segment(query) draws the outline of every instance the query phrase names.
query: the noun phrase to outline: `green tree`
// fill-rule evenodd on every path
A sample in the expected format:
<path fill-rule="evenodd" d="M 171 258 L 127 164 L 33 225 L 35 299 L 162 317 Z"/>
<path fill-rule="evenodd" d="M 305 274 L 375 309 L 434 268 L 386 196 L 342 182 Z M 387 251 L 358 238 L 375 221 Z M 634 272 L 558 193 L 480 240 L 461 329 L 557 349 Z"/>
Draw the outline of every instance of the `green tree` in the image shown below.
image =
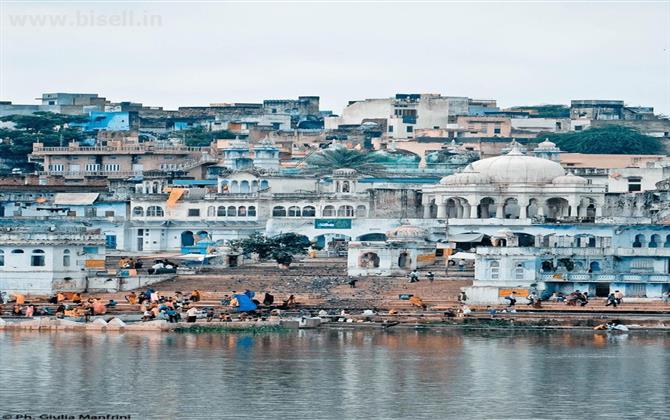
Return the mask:
<path fill-rule="evenodd" d="M 185 145 L 193 147 L 208 147 L 214 140 L 221 139 L 234 139 L 236 135 L 226 130 L 216 131 L 208 131 L 203 127 L 199 126 L 177 132 L 179 137 L 184 139 Z"/>
<path fill-rule="evenodd" d="M 313 153 L 307 158 L 305 162 L 308 171 L 318 174 L 326 174 L 331 173 L 334 169 L 349 168 L 354 169 L 360 173 L 370 175 L 379 173 L 383 171 L 384 167 L 375 154 L 352 149 L 342 148 L 330 148 Z"/>
<path fill-rule="evenodd" d="M 73 141 L 81 141 L 86 137 L 78 127 L 67 127 L 71 123 L 78 123 L 88 120 L 87 116 L 66 115 L 43 112 L 39 112 L 29 115 L 12 115 L 1 117 L 0 121 L 13 123 L 13 128 L 0 128 L 0 158 L 4 159 L 12 166 L 31 170 L 32 164 L 28 162 L 27 156 L 32 152 L 34 142 L 39 142 L 48 147 L 58 146 Z"/>
<path fill-rule="evenodd" d="M 254 233 L 248 237 L 240 240 L 231 241 L 230 245 L 236 248 L 240 248 L 245 255 L 257 253 L 262 261 L 271 258 L 283 265 L 290 265 L 294 258 L 294 255 L 301 255 L 305 254 L 310 245 L 310 243 L 307 237 L 293 233 L 288 233 L 272 237 L 268 237 L 258 233 Z"/>
<path fill-rule="evenodd" d="M 603 127 L 565 133 L 541 134 L 536 140 L 541 141 L 547 138 L 554 143 L 562 150 L 567 152 L 593 154 L 657 154 L 665 152 L 663 145 L 658 138 L 645 135 L 632 128 L 612 124 Z"/>
<path fill-rule="evenodd" d="M 540 118 L 570 118 L 570 108 L 565 105 L 555 105 L 549 104 L 547 105 L 524 106 L 514 107 L 510 109 L 519 111 L 524 110 L 533 110 L 537 112 L 533 114 L 533 117 Z"/>

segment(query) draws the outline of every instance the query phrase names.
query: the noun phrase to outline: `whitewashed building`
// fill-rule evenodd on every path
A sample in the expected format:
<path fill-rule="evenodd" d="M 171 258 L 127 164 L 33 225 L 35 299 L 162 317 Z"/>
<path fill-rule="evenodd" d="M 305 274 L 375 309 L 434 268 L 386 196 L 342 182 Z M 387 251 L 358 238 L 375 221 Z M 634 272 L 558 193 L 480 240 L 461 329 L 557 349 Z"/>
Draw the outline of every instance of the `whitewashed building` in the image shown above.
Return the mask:
<path fill-rule="evenodd" d="M 82 291 L 86 289 L 88 273 L 104 267 L 105 237 L 97 230 L 91 230 L 80 224 L 54 223 L 15 222 L 2 220 L 0 224 L 0 290 L 6 293 L 50 294 L 56 291 Z"/>

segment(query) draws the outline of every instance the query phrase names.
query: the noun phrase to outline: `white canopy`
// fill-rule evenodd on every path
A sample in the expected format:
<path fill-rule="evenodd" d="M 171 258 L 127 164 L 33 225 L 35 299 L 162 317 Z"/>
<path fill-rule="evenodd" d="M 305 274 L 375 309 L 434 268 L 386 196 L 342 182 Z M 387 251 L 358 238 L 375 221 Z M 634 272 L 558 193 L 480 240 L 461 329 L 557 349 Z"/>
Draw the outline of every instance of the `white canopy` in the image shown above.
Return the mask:
<path fill-rule="evenodd" d="M 474 253 L 462 252 L 458 252 L 448 257 L 450 258 L 448 259 L 458 259 L 469 260 L 473 260 L 475 259 L 475 255 Z"/>
<path fill-rule="evenodd" d="M 54 205 L 88 205 L 93 204 L 98 197 L 100 193 L 57 193 L 54 198 Z"/>
<path fill-rule="evenodd" d="M 483 238 L 485 234 L 479 233 L 462 233 L 460 234 L 449 234 L 447 238 L 447 242 L 456 242 L 463 243 L 476 242 L 480 242 Z"/>
<path fill-rule="evenodd" d="M 219 255 L 217 254 L 196 254 L 192 253 L 190 254 L 186 254 L 173 257 L 173 258 L 178 259 L 184 260 L 199 261 L 203 261 L 206 259 L 213 258 Z"/>

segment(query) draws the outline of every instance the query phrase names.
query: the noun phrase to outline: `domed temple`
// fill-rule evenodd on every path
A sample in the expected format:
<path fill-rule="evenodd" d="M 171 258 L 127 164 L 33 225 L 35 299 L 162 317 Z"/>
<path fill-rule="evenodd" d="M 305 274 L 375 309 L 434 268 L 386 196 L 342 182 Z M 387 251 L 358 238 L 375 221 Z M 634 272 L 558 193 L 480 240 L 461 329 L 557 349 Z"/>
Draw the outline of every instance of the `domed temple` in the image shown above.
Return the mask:
<path fill-rule="evenodd" d="M 523 220 L 535 218 L 549 221 L 571 219 L 592 219 L 601 215 L 605 200 L 605 185 L 590 185 L 587 179 L 566 173 L 559 163 L 547 159 L 525 155 L 514 147 L 510 152 L 505 155 L 485 159 L 471 163 L 462 172 L 443 177 L 438 185 L 426 187 L 423 191 L 424 218 L 451 219 L 486 219 L 490 218 Z"/>

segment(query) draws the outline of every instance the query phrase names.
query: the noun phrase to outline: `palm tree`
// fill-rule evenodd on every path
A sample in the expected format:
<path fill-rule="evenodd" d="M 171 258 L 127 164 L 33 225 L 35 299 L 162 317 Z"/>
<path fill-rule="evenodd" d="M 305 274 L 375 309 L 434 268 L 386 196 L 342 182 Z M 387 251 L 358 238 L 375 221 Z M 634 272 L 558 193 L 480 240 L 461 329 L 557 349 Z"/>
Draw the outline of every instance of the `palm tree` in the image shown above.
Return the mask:
<path fill-rule="evenodd" d="M 336 169 L 347 168 L 353 169 L 362 174 L 370 175 L 377 174 L 384 171 L 384 167 L 380 161 L 374 153 L 365 152 L 357 150 L 340 147 L 341 148 L 331 148 L 319 151 L 314 153 L 307 158 L 305 162 L 305 169 L 316 174 L 327 174 Z"/>

